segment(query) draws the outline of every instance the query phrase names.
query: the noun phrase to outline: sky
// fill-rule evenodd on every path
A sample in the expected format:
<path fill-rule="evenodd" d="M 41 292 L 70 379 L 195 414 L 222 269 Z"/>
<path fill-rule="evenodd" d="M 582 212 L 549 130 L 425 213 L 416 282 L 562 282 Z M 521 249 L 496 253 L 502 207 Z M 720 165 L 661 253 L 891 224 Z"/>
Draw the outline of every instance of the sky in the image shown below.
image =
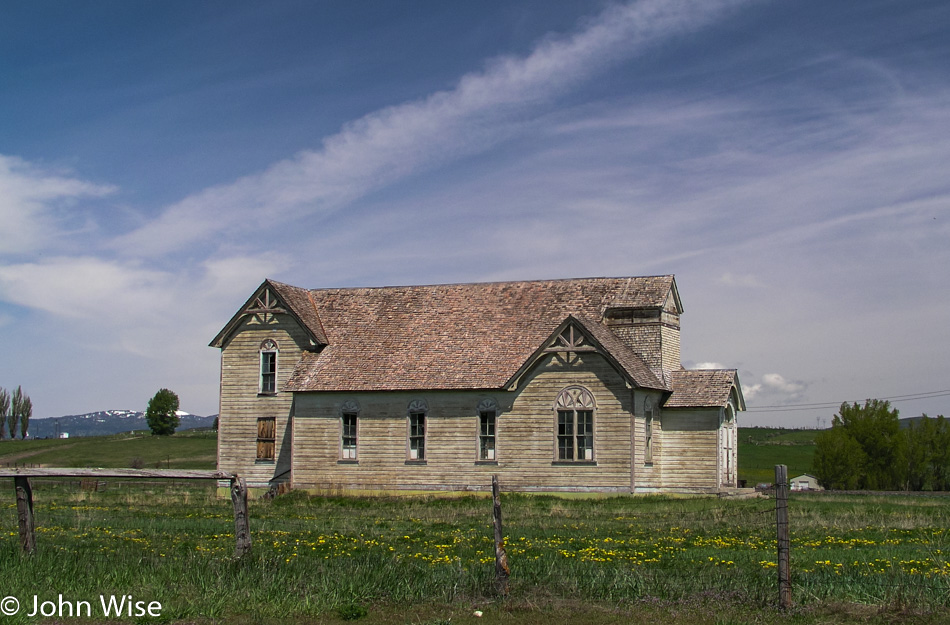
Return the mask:
<path fill-rule="evenodd" d="M 0 0 L 0 386 L 30 394 L 36 419 L 110 409 L 141 409 L 162 386 L 178 392 L 183 410 L 206 416 L 218 412 L 219 352 L 207 345 L 265 277 L 309 288 L 675 274 L 682 299 L 682 358 L 686 368 L 736 367 L 748 406 L 740 425 L 829 426 L 840 402 L 888 398 L 903 416 L 950 414 L 950 4 L 942 1 L 589 0 L 381 1 L 33 1 Z"/>

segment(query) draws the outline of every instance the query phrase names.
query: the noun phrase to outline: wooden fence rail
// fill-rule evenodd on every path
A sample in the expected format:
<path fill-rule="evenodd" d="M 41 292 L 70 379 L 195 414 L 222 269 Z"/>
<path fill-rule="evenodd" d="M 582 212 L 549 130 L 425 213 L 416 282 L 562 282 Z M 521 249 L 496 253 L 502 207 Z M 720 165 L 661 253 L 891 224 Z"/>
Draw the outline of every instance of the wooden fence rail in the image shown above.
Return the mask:
<path fill-rule="evenodd" d="M 0 468 L 0 477 L 13 477 L 15 485 L 19 531 L 22 551 L 28 554 L 33 553 L 36 547 L 35 524 L 33 509 L 32 489 L 29 478 L 33 477 L 68 478 L 121 478 L 219 480 L 228 479 L 231 485 L 231 496 L 234 508 L 236 549 L 234 557 L 240 557 L 248 553 L 251 547 L 251 539 L 248 522 L 247 487 L 243 477 L 220 471 L 157 469 L 86 468 L 56 468 L 16 467 L 14 468 Z"/>

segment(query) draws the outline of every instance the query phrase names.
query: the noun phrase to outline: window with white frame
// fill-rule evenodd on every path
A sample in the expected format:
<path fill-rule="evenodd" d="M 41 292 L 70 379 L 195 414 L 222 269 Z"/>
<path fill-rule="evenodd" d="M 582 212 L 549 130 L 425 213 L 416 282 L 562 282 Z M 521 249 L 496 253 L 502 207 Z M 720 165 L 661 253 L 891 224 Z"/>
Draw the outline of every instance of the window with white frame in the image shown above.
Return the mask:
<path fill-rule="evenodd" d="M 586 389 L 576 385 L 565 389 L 559 394 L 555 406 L 557 431 L 555 457 L 557 461 L 568 462 L 592 462 L 594 458 L 594 413 L 595 407 L 593 395 Z"/>
<path fill-rule="evenodd" d="M 425 401 L 421 400 L 415 400 L 409 404 L 408 413 L 408 460 L 413 461 L 424 461 L 426 457 L 426 421 L 428 409 Z"/>
<path fill-rule="evenodd" d="M 498 411 L 498 407 L 496 401 L 489 398 L 481 401 L 478 405 L 477 410 L 479 417 L 478 452 L 478 460 L 489 462 L 496 460 L 496 422 Z"/>
<path fill-rule="evenodd" d="M 342 404 L 341 413 L 341 460 L 357 460 L 358 440 L 358 424 L 359 406 L 357 402 L 353 400 L 348 400 Z"/>
<path fill-rule="evenodd" d="M 260 394 L 272 395 L 277 393 L 277 359 L 279 350 L 276 342 L 270 339 L 268 339 L 262 342 L 260 349 L 260 366 L 259 389 Z"/>

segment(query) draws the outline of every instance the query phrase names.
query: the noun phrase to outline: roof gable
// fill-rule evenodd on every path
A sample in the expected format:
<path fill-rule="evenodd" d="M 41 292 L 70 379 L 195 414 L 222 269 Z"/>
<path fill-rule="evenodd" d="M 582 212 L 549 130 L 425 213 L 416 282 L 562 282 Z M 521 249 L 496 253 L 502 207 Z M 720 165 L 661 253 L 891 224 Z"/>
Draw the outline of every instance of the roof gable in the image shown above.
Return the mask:
<path fill-rule="evenodd" d="M 326 344 L 326 336 L 307 290 L 273 281 L 265 280 L 211 342 L 209 346 L 223 348 L 244 317 L 251 315 L 259 316 L 265 323 L 270 315 L 290 315 L 309 335 L 315 346 Z"/>
<path fill-rule="evenodd" d="M 603 325 L 580 316 L 569 315 L 524 363 L 504 385 L 509 388 L 517 386 L 524 375 L 546 354 L 571 352 L 576 353 L 591 352 L 600 354 L 623 376 L 632 387 L 662 390 L 669 390 L 667 386 L 658 378 L 640 356 Z"/>

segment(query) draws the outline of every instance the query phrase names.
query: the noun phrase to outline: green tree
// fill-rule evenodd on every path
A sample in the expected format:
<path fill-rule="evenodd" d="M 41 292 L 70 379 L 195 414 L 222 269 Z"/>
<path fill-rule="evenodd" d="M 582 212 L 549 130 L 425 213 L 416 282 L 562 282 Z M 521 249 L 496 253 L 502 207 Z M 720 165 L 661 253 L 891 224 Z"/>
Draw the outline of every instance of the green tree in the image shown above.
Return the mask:
<path fill-rule="evenodd" d="M 858 488 L 872 490 L 886 490 L 901 489 L 905 487 L 906 465 L 906 453 L 905 438 L 900 428 L 898 410 L 891 408 L 889 402 L 875 399 L 865 401 L 865 405 L 843 403 L 833 420 L 833 427 L 841 427 L 859 444 L 867 459 L 858 484 Z"/>
<path fill-rule="evenodd" d="M 906 481 L 908 490 L 919 491 L 933 489 L 934 473 L 934 459 L 937 427 L 936 422 L 923 414 L 923 418 L 916 422 L 911 422 L 904 432 L 906 440 Z"/>
<path fill-rule="evenodd" d="M 177 413 L 179 406 L 179 398 L 175 393 L 162 387 L 149 401 L 146 412 L 146 419 L 153 435 L 172 435 L 179 424 Z"/>
<path fill-rule="evenodd" d="M 17 428 L 23 408 L 23 401 L 24 397 L 21 386 L 18 386 L 16 390 L 12 393 L 11 400 L 11 407 L 8 418 L 9 431 L 11 439 L 15 439 Z"/>
<path fill-rule="evenodd" d="M 934 421 L 934 429 L 932 450 L 931 485 L 934 491 L 945 491 L 950 490 L 950 423 L 940 414 Z"/>
<path fill-rule="evenodd" d="M 853 490 L 858 488 L 868 459 L 860 444 L 839 424 L 818 434 L 815 438 L 815 450 L 812 467 L 812 472 L 825 488 L 839 490 Z"/>
<path fill-rule="evenodd" d="M 10 406 L 10 396 L 7 390 L 0 387 L 0 440 L 6 437 L 6 425 L 9 414 Z"/>
<path fill-rule="evenodd" d="M 25 396 L 21 405 L 20 425 L 21 439 L 25 439 L 28 431 L 30 418 L 32 417 L 32 401 L 29 396 Z"/>

